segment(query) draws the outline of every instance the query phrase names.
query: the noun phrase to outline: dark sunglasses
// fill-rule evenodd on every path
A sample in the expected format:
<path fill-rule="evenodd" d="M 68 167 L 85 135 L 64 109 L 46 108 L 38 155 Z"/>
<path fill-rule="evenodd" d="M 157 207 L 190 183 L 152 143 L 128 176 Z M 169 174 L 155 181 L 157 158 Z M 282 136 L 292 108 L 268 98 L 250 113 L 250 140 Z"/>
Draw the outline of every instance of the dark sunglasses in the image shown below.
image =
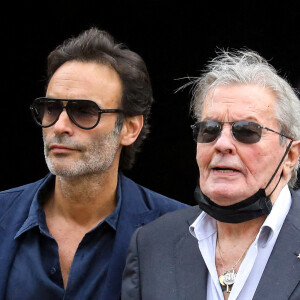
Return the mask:
<path fill-rule="evenodd" d="M 88 129 L 92 129 L 97 126 L 103 113 L 120 113 L 123 111 L 119 109 L 102 109 L 94 102 L 90 100 L 66 99 L 58 99 L 42 97 L 34 100 L 30 108 L 34 119 L 36 123 L 40 126 L 44 128 L 49 127 L 55 124 L 58 120 L 60 115 L 65 108 L 68 116 L 73 123 L 80 128 L 88 130 Z M 66 105 L 62 104 L 67 101 Z"/>
<path fill-rule="evenodd" d="M 222 129 L 224 123 L 231 123 L 231 133 L 234 139 L 242 143 L 249 144 L 253 144 L 259 142 L 261 138 L 262 134 L 262 128 L 267 130 L 278 134 L 291 140 L 292 139 L 278 132 L 266 127 L 259 125 L 258 123 L 246 121 L 228 122 L 219 122 L 213 121 L 207 120 L 209 121 L 205 121 L 197 122 L 191 126 L 193 133 L 194 140 L 198 143 L 209 143 L 214 141 L 221 135 Z"/>

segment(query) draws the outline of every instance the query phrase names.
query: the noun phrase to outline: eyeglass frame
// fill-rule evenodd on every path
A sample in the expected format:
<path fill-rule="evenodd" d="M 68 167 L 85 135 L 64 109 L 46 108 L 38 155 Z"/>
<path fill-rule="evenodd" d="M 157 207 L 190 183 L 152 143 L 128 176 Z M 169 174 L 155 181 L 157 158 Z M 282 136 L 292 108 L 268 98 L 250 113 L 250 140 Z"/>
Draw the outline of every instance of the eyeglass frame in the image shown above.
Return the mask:
<path fill-rule="evenodd" d="M 210 121 L 217 123 L 221 125 L 221 130 L 219 134 L 217 135 L 215 139 L 210 142 L 204 143 L 206 142 L 201 143 L 194 139 L 194 135 L 193 133 L 193 138 L 195 142 L 202 144 L 208 144 L 214 142 L 215 142 L 222 132 L 223 128 L 223 124 L 227 123 L 231 124 L 231 129 L 230 131 L 233 138 L 237 141 L 244 144 L 253 144 L 258 143 L 261 139 L 262 136 L 260 136 L 260 138 L 257 142 L 253 143 L 245 143 L 238 140 L 237 140 L 232 131 L 232 127 L 235 123 L 244 121 L 246 120 L 234 121 L 220 121 L 207 120 L 203 121 L 197 121 L 197 122 L 190 126 L 194 133 L 194 131 L 198 124 L 205 122 Z M 256 122 L 250 121 L 246 121 L 256 124 L 261 129 L 265 129 L 267 130 L 275 133 L 292 141 L 293 141 L 293 139 L 283 134 L 276 131 L 265 126 L 263 126 Z"/>
<path fill-rule="evenodd" d="M 123 113 L 125 112 L 121 109 L 101 109 L 97 103 L 95 101 L 87 99 L 69 99 L 53 98 L 43 97 L 39 97 L 34 99 L 33 103 L 30 105 L 30 109 L 33 116 L 34 121 L 41 127 L 43 128 L 47 128 L 52 126 L 58 121 L 60 116 L 64 109 L 72 123 L 76 125 L 78 127 L 85 130 L 90 130 L 94 128 L 99 124 L 101 117 L 102 113 Z M 86 101 L 94 103 L 97 106 L 98 110 L 98 116 L 96 124 L 92 126 L 87 128 L 80 125 L 70 116 L 68 111 L 67 108 L 68 103 L 65 106 L 62 102 L 75 102 L 80 101 Z M 62 110 L 55 121 L 49 125 L 43 125 L 39 123 L 35 116 L 34 109 L 34 101 L 45 100 L 61 102 L 62 103 Z"/>

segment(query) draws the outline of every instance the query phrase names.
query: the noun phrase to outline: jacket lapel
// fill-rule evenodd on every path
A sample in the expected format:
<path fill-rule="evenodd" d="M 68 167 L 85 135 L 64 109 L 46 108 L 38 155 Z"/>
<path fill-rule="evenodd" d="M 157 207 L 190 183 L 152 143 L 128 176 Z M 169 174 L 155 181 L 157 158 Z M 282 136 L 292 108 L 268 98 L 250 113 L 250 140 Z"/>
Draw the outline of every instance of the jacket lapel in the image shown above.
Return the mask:
<path fill-rule="evenodd" d="M 288 299 L 299 282 L 300 276 L 300 261 L 297 257 L 300 253 L 300 238 L 299 234 L 300 216 L 300 200 L 296 193 L 292 191 L 292 196 L 293 202 L 290 210 L 282 227 L 268 262 L 262 276 L 253 299 L 283 299 L 281 300 Z"/>
<path fill-rule="evenodd" d="M 207 281 L 208 271 L 199 249 L 197 239 L 192 236 L 189 231 L 188 226 L 193 223 L 199 214 L 199 210 L 197 208 L 197 214 L 188 221 L 184 233 L 181 237 L 176 244 L 175 249 L 175 254 L 176 268 L 175 270 L 177 282 L 176 283 L 180 300 L 199 300 L 206 299 Z"/>
<path fill-rule="evenodd" d="M 159 217 L 159 210 L 150 210 L 145 206 L 144 197 L 137 185 L 128 179 L 121 175 L 119 178 L 122 191 L 122 199 L 120 213 L 116 233 L 115 241 L 108 272 L 106 279 L 104 291 L 102 297 L 103 299 L 118 300 L 120 299 L 121 283 L 122 279 L 120 275 L 123 271 L 125 264 L 127 251 L 131 237 L 134 232 L 138 227 L 142 226 Z"/>

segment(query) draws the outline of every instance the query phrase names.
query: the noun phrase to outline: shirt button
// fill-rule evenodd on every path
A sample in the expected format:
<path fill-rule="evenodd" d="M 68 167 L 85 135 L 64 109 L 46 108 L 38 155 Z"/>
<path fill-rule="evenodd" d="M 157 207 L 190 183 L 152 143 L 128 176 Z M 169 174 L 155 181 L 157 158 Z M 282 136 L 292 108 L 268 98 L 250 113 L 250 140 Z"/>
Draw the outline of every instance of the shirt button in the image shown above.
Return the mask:
<path fill-rule="evenodd" d="M 56 268 L 54 267 L 53 266 L 50 270 L 50 272 L 52 275 L 56 273 Z"/>

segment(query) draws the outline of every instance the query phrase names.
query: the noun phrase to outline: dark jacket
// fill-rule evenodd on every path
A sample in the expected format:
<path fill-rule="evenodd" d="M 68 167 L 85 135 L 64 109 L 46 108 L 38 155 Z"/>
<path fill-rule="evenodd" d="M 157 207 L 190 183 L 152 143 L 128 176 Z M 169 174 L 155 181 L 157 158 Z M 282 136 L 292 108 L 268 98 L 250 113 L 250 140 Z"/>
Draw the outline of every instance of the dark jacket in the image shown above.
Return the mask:
<path fill-rule="evenodd" d="M 189 227 L 201 213 L 199 207 L 195 206 L 166 215 L 146 226 L 137 230 L 133 237 L 130 245 L 125 269 L 123 277 L 122 300 L 206 300 L 208 270 L 199 250 L 197 239 L 190 234 Z M 253 298 L 255 300 L 300 300 L 300 294 L 300 191 L 292 192 L 292 204 L 289 212 L 285 220 L 266 266 Z"/>
<path fill-rule="evenodd" d="M 125 263 L 126 254 L 130 239 L 134 231 L 139 227 L 150 222 L 169 211 L 173 211 L 180 208 L 184 208 L 186 205 L 156 193 L 137 184 L 120 173 L 119 177 L 122 193 L 122 200 L 116 236 L 110 264 L 106 279 L 104 297 L 105 300 L 119 300 L 121 291 L 121 278 Z M 32 201 L 39 188 L 50 174 L 43 179 L 34 183 L 4 191 L 0 193 L 0 299 L 4 299 L 6 286 L 7 281 L 11 265 L 14 260 L 15 255 L 18 248 L 18 240 L 13 240 L 16 234 L 28 216 L 29 209 Z"/>

